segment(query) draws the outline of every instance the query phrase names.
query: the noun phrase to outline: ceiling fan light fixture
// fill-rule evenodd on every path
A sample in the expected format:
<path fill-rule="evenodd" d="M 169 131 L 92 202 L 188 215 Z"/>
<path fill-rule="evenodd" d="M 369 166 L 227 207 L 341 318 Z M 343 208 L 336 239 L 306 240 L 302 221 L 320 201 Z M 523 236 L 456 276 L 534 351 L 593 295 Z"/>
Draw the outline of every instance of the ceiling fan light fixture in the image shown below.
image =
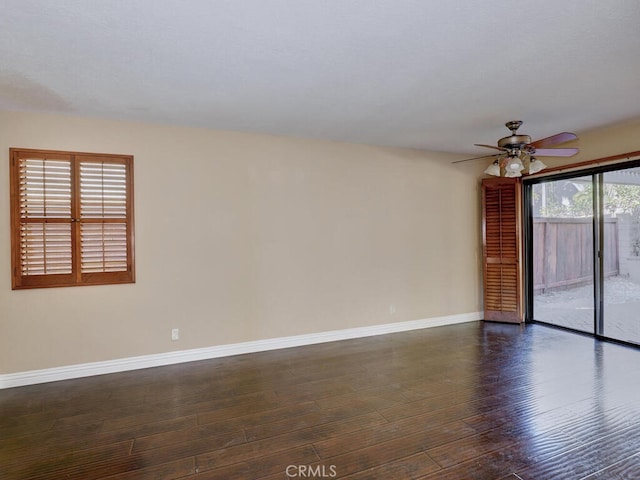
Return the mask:
<path fill-rule="evenodd" d="M 531 160 L 529 164 L 529 174 L 534 174 L 539 172 L 543 170 L 548 167 L 543 162 L 538 159 L 534 157 L 531 157 Z"/>
<path fill-rule="evenodd" d="M 519 177 L 523 176 L 522 175 L 521 171 L 517 170 L 507 170 L 505 173 L 505 177 L 512 178 Z"/>
<path fill-rule="evenodd" d="M 524 170 L 524 166 L 521 160 L 518 155 L 510 155 L 506 161 L 506 165 L 505 169 L 507 173 L 511 172 L 515 172 L 520 173 Z M 516 175 L 519 176 L 521 175 Z"/>
<path fill-rule="evenodd" d="M 498 160 L 496 160 L 483 172 L 486 174 L 499 177 L 500 175 L 501 177 L 501 171 L 500 164 Z"/>

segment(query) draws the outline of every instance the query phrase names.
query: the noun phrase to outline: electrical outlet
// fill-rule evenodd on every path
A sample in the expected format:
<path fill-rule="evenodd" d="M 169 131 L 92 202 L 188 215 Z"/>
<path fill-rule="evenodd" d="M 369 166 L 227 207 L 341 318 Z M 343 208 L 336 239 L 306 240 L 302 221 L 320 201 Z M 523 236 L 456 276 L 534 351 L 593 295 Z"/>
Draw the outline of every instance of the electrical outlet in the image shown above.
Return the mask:
<path fill-rule="evenodd" d="M 396 306 L 393 304 L 392 303 L 389 307 L 389 313 L 390 315 L 394 315 L 396 312 Z"/>
<path fill-rule="evenodd" d="M 180 333 L 178 328 L 173 328 L 171 332 L 171 337 L 172 341 L 176 341 L 179 340 L 180 336 Z"/>

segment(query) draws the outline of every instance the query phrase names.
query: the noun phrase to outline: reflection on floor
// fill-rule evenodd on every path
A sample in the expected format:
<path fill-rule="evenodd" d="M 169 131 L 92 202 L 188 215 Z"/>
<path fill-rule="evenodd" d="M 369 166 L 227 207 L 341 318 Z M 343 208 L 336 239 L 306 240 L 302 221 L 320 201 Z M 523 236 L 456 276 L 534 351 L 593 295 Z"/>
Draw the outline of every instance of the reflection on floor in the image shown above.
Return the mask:
<path fill-rule="evenodd" d="M 474 322 L 457 325 L 272 351 L 46 384 L 0 390 L 0 479 L 29 479 L 182 479 L 205 480 L 218 479 L 271 480 L 292 478 L 301 471 L 325 474 L 325 478 L 451 480 L 472 479 L 583 480 L 640 479 L 640 349 L 626 347 L 540 325 L 524 326 Z"/>

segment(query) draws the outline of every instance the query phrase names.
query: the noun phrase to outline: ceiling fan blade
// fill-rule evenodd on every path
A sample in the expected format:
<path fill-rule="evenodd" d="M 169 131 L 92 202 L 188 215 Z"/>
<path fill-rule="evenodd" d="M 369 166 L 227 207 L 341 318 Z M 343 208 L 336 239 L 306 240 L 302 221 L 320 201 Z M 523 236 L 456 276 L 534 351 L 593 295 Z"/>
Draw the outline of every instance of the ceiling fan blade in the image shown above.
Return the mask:
<path fill-rule="evenodd" d="M 507 149 L 503 147 L 499 147 L 490 145 L 482 144 L 475 144 L 473 145 L 483 147 L 495 149 L 502 151 L 507 151 Z"/>
<path fill-rule="evenodd" d="M 496 154 L 492 155 L 487 155 L 469 158 L 455 161 L 451 162 L 454 164 L 457 163 L 461 163 L 474 160 L 492 157 L 496 157 L 500 154 Z"/>
<path fill-rule="evenodd" d="M 537 157 L 539 156 L 544 157 L 570 157 L 575 155 L 579 152 L 579 148 L 569 148 L 547 149 L 536 149 L 533 155 Z"/>
<path fill-rule="evenodd" d="M 577 139 L 576 134 L 569 132 L 563 132 L 533 142 L 529 145 L 537 149 L 539 147 L 546 147 L 566 142 Z"/>

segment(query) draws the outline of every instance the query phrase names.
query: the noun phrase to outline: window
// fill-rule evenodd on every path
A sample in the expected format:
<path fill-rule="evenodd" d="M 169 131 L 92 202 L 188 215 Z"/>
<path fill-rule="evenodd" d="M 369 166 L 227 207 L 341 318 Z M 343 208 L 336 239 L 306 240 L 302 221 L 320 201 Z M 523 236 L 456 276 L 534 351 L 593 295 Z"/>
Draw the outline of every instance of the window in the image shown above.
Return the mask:
<path fill-rule="evenodd" d="M 12 289 L 44 287 L 130 283 L 135 281 L 133 242 L 133 156 L 110 155 L 38 150 L 10 149 L 12 260 Z"/>

